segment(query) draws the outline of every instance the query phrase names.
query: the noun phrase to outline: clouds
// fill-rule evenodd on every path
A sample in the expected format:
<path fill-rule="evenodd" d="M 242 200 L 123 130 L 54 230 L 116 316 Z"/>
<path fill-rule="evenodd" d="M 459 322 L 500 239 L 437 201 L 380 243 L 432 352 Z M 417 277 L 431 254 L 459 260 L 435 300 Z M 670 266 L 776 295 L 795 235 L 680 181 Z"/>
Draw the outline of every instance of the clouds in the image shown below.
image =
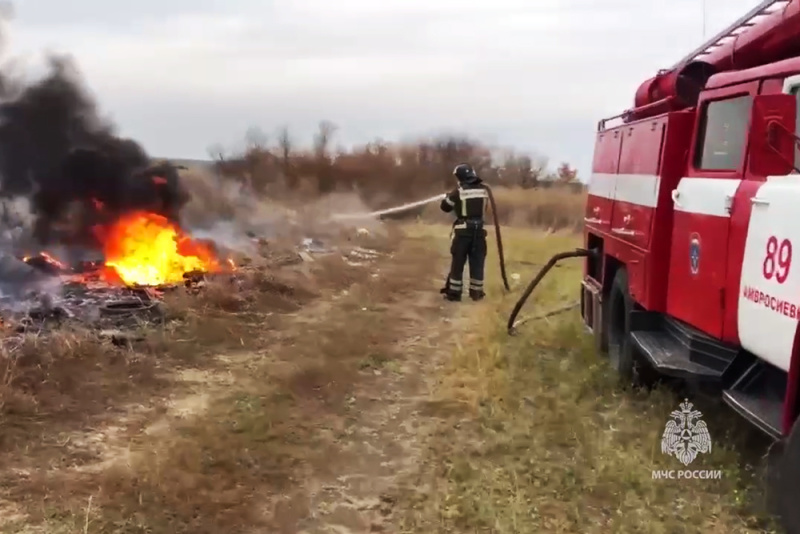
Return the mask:
<path fill-rule="evenodd" d="M 595 121 L 629 106 L 639 83 L 701 43 L 702 0 L 401 0 L 246 0 L 142 1 L 121 4 L 91 0 L 40 0 L 19 5 L 13 26 L 15 51 L 33 54 L 44 49 L 71 51 L 104 109 L 110 112 L 125 133 L 138 137 L 153 154 L 201 158 L 210 143 L 238 139 L 250 124 L 269 130 L 288 123 L 299 137 L 309 138 L 317 121 L 328 118 L 340 125 L 343 142 L 360 142 L 375 136 L 424 133 L 440 128 L 464 130 L 545 153 L 555 160 L 571 160 L 586 174 L 591 162 Z M 708 0 L 708 35 L 752 7 L 753 0 Z"/>

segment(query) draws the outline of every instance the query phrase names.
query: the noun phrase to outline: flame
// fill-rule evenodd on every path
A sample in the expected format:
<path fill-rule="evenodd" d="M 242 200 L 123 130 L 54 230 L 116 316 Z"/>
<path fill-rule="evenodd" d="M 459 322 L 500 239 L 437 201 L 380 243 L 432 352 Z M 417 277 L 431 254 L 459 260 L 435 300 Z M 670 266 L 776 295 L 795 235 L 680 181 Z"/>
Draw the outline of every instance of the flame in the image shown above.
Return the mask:
<path fill-rule="evenodd" d="M 190 272 L 212 272 L 220 270 L 220 264 L 211 248 L 204 243 L 193 240 L 166 218 L 158 214 L 146 212 L 133 212 L 122 217 L 109 227 L 97 230 L 103 244 L 107 278 L 116 278 L 128 285 L 153 286 L 184 281 L 184 274 Z"/>
<path fill-rule="evenodd" d="M 35 256 L 26 255 L 22 258 L 25 263 L 28 263 L 36 258 L 40 258 L 44 261 L 57 268 L 63 270 L 68 270 L 68 267 L 63 263 L 45 251 L 41 251 Z"/>
<path fill-rule="evenodd" d="M 49 263 L 60 269 L 67 269 L 66 265 L 52 256 L 46 252 L 43 251 L 39 253 L 41 257 Z"/>

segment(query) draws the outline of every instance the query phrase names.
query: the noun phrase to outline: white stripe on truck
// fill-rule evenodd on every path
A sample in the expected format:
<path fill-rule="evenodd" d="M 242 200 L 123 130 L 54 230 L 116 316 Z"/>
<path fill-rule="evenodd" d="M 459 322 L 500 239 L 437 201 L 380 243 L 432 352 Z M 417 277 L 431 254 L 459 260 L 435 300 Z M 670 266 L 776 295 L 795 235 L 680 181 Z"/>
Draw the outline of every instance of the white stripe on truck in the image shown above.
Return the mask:
<path fill-rule="evenodd" d="M 730 201 L 741 183 L 741 179 L 704 178 L 686 177 L 681 179 L 673 195 L 674 206 L 677 211 L 723 217 L 729 217 L 728 209 Z M 593 173 L 588 190 L 590 195 L 611 200 L 625 202 L 649 208 L 657 207 L 660 182 L 660 176 L 644 174 L 619 174 Z"/>

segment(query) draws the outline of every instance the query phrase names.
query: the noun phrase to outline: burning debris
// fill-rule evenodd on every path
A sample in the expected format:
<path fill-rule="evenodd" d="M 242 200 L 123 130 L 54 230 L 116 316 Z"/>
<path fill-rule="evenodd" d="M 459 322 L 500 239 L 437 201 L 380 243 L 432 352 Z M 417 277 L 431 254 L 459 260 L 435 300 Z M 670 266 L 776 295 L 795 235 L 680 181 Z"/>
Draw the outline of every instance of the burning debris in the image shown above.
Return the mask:
<path fill-rule="evenodd" d="M 230 260 L 220 260 L 214 249 L 213 243 L 191 239 L 165 218 L 153 214 L 137 212 L 121 219 L 102 239 L 106 244 L 101 260 L 86 259 L 69 263 L 46 252 L 20 258 L 0 255 L 0 313 L 4 326 L 18 332 L 48 329 L 70 320 L 92 325 L 102 332 L 116 332 L 112 340 L 127 338 L 122 332 L 140 326 L 142 322 L 163 320 L 161 301 L 166 292 L 182 287 L 188 288 L 191 293 L 201 291 L 209 279 L 219 277 L 231 280 L 235 288 L 249 268 L 252 258 L 243 258 L 241 270 Z M 263 240 L 270 265 L 281 266 L 313 261 L 312 256 L 340 255 L 346 264 L 355 267 L 371 263 L 383 254 L 373 250 L 354 245 L 342 247 L 306 237 L 294 247 L 294 259 L 284 257 L 287 253 L 279 249 L 270 251 L 268 243 Z M 3 285 L 1 280 L 13 280 L 11 284 Z"/>
<path fill-rule="evenodd" d="M 49 72 L 33 84 L 11 72 L 0 72 L 0 296 L 0 314 L 5 326 L 25 330 L 72 319 L 113 326 L 134 317 L 157 317 L 162 292 L 184 285 L 198 289 L 208 276 L 236 274 L 237 268 L 214 239 L 245 242 L 257 255 L 267 244 L 253 233 L 232 238 L 217 238 L 225 216 L 197 209 L 191 218 L 193 228 L 203 232 L 204 240 L 193 236 L 184 222 L 193 198 L 177 167 L 166 162 L 155 164 L 139 143 L 119 136 L 112 125 L 103 119 L 71 62 L 66 57 L 51 58 Z M 298 247 L 305 254 L 329 254 L 336 249 L 309 238 Z M 263 228 L 275 219 L 258 212 Z M 226 227 L 229 234 L 240 229 Z M 235 212 L 242 206 L 231 203 Z"/>
<path fill-rule="evenodd" d="M 110 282 L 108 265 L 99 265 L 93 269 L 83 265 L 72 268 L 54 259 L 50 261 L 38 256 L 25 262 L 18 260 L 20 264 L 28 268 L 29 282 L 15 287 L 16 291 L 0 292 L 0 312 L 4 326 L 11 327 L 17 332 L 46 329 L 59 326 L 64 320 L 74 320 L 104 328 L 136 325 L 144 321 L 161 320 L 160 302 L 165 292 L 184 286 L 193 291 L 200 290 L 208 273 L 200 272 L 184 273 L 179 283 L 152 285 L 128 284 L 121 282 Z"/>
<path fill-rule="evenodd" d="M 10 279 L 11 272 L 15 276 L 6 299 L 0 298 L 0 312 L 6 316 L 6 321 L 13 320 L 19 329 L 26 330 L 35 324 L 40 327 L 45 323 L 58 323 L 67 318 L 116 326 L 134 316 L 154 318 L 158 310 L 155 306 L 163 292 L 180 285 L 198 288 L 206 275 L 236 271 L 232 260 L 221 261 L 213 243 L 190 238 L 177 224 L 166 217 L 152 212 L 135 211 L 122 215 L 107 227 L 97 226 L 93 227 L 99 248 L 93 250 L 99 259 L 85 259 L 69 263 L 43 251 L 18 259 L 7 256 L 0 270 L 0 281 Z"/>
<path fill-rule="evenodd" d="M 129 285 L 154 286 L 182 282 L 186 273 L 218 272 L 223 269 L 215 253 L 213 243 L 193 240 L 176 225 L 163 216 L 149 212 L 133 212 L 120 217 L 107 229 L 100 229 L 106 268 L 105 272 L 111 281 L 117 280 Z"/>
<path fill-rule="evenodd" d="M 88 320 L 92 316 L 117 317 L 131 311 L 132 301 L 150 303 L 167 287 L 196 283 L 207 274 L 231 272 L 233 267 L 212 241 L 193 239 L 181 223 L 181 211 L 191 198 L 176 167 L 166 162 L 155 164 L 138 142 L 118 136 L 112 124 L 104 120 L 70 60 L 64 57 L 51 58 L 47 75 L 31 84 L 14 72 L 0 72 L 0 278 L 0 313 L 7 322 L 20 315 L 38 322 L 74 317 Z"/>

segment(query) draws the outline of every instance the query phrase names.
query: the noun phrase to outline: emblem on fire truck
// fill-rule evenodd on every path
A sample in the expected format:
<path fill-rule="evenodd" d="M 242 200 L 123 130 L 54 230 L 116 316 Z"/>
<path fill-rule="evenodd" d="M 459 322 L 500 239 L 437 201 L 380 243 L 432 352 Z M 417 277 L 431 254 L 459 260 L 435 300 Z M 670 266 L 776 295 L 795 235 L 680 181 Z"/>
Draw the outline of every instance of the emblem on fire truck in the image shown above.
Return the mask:
<path fill-rule="evenodd" d="M 712 447 L 709 431 L 705 422 L 701 419 L 702 413 L 694 408 L 692 404 L 686 398 L 680 405 L 680 410 L 673 410 L 670 415 L 672 419 L 666 424 L 662 438 L 661 447 L 662 453 L 673 456 L 686 466 L 694 460 L 699 453 L 710 453 Z"/>
<path fill-rule="evenodd" d="M 690 237 L 689 255 L 690 261 L 690 269 L 692 274 L 695 275 L 699 272 L 700 255 L 700 251 L 701 247 L 699 236 L 697 233 L 692 233 Z"/>

